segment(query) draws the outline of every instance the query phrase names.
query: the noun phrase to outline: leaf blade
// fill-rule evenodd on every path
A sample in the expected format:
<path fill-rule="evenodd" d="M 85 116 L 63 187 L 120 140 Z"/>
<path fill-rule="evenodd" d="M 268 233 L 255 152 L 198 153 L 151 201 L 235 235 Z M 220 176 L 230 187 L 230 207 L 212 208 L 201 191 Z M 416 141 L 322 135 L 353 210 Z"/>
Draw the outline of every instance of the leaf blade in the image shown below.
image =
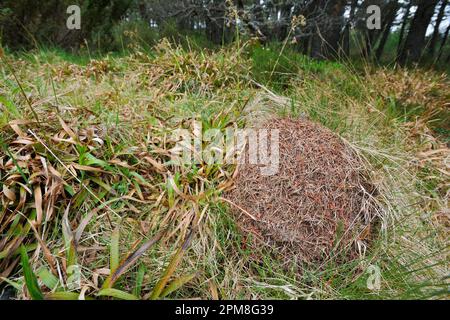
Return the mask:
<path fill-rule="evenodd" d="M 134 295 L 117 289 L 111 288 L 107 288 L 100 290 L 97 296 L 106 296 L 115 298 L 123 300 L 140 300 Z"/>
<path fill-rule="evenodd" d="M 30 295 L 33 300 L 41 300 L 45 299 L 39 287 L 37 279 L 33 271 L 29 262 L 28 255 L 26 251 L 26 249 L 22 244 L 21 247 L 21 262 L 23 270 L 26 286 Z"/>

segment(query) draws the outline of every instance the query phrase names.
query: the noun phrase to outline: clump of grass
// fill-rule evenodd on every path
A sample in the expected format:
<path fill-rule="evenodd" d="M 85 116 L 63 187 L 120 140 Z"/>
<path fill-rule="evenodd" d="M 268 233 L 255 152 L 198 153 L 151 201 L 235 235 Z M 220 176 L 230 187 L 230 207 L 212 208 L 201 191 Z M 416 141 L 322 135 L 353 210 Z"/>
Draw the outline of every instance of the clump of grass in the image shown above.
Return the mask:
<path fill-rule="evenodd" d="M 384 69 L 380 69 L 373 74 L 368 80 L 370 80 L 373 88 L 388 104 L 394 117 L 410 123 L 415 122 L 415 125 L 425 124 L 429 128 L 435 131 L 444 141 L 449 139 L 449 123 L 450 115 L 448 109 L 448 105 L 450 102 L 450 95 L 448 92 L 449 81 L 446 74 L 438 74 L 432 71 L 399 69 L 394 70 Z"/>
<path fill-rule="evenodd" d="M 112 296 L 118 298 L 131 298 L 130 293 L 137 290 L 117 280 L 148 250 L 143 249 L 157 244 L 144 240 L 167 229 L 160 237 L 161 247 L 154 262 L 159 265 L 152 274 L 152 284 L 145 283 L 146 275 L 140 274 L 141 297 L 155 298 L 170 295 L 197 273 L 174 273 L 193 236 L 200 218 L 221 187 L 231 177 L 232 167 L 219 167 L 202 163 L 189 167 L 178 166 L 170 162 L 169 151 L 177 143 L 169 133 L 178 128 L 191 128 L 192 122 L 182 118 L 197 115 L 206 130 L 210 126 L 224 128 L 237 120 L 232 113 L 238 105 L 224 112 L 214 113 L 212 108 L 207 112 L 192 109 L 173 117 L 170 104 L 185 95 L 202 92 L 217 100 L 215 108 L 220 108 L 226 103 L 218 93 L 239 86 L 245 73 L 231 71 L 229 61 L 236 56 L 225 51 L 208 55 L 173 47 L 165 41 L 156 48 L 157 58 L 150 59 L 139 52 L 127 58 L 117 59 L 110 57 L 100 60 L 92 60 L 85 65 L 74 65 L 63 61 L 48 63 L 35 56 L 36 63 L 27 66 L 48 77 L 47 81 L 35 83 L 26 76 L 26 68 L 20 70 L 21 84 L 32 97 L 30 101 L 40 117 L 47 120 L 40 124 L 21 116 L 15 106 L 24 104 L 24 98 L 5 88 L 6 113 L 2 127 L 5 148 L 10 152 L 1 155 L 2 196 L 4 227 L 9 228 L 8 235 L 2 243 L 2 262 L 9 276 L 17 264 L 15 253 L 21 244 L 29 245 L 32 251 L 37 247 L 45 253 L 42 257 L 35 251 L 32 261 L 46 270 L 45 277 L 51 273 L 58 285 L 44 288 L 41 295 L 50 298 L 65 297 L 65 292 L 78 292 L 84 296 Z M 118 240 L 114 235 L 118 227 L 123 225 L 130 236 L 129 241 L 144 244 L 139 248 L 128 243 L 128 252 L 121 264 L 117 263 Z M 114 251 L 108 267 L 102 255 L 109 240 L 108 234 L 112 235 Z M 161 105 L 153 106 L 143 92 L 152 94 L 168 108 L 161 113 Z M 176 251 L 166 272 L 162 272 L 161 266 L 172 250 Z M 70 284 L 75 276 L 79 280 L 73 288 Z M 12 64 L 14 68 L 22 64 L 20 60 Z M 185 103 L 189 104 L 195 99 L 190 97 Z M 97 278 L 107 276 L 102 283 Z M 4 73 L 6 80 L 13 75 Z M 87 255 L 79 254 L 87 250 Z"/>

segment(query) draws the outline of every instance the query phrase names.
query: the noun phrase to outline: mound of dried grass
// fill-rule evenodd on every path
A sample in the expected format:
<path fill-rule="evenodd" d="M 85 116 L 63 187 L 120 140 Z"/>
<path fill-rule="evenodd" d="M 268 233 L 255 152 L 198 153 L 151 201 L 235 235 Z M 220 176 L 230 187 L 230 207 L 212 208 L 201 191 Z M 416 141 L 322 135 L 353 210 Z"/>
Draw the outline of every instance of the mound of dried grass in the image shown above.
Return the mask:
<path fill-rule="evenodd" d="M 322 261 L 333 255 L 344 252 L 346 256 L 354 256 L 357 247 L 366 246 L 371 236 L 370 231 L 374 216 L 374 204 L 373 197 L 375 190 L 364 178 L 364 167 L 360 160 L 342 140 L 329 130 L 308 120 L 281 118 L 267 121 L 262 127 L 269 129 L 280 129 L 280 163 L 278 173 L 272 176 L 261 175 L 258 165 L 242 164 L 235 181 L 235 188 L 228 193 L 227 198 L 234 204 L 235 212 L 239 215 L 238 221 L 242 229 L 255 235 L 254 239 L 279 248 L 288 261 L 295 259 L 299 262 L 307 262 Z"/>

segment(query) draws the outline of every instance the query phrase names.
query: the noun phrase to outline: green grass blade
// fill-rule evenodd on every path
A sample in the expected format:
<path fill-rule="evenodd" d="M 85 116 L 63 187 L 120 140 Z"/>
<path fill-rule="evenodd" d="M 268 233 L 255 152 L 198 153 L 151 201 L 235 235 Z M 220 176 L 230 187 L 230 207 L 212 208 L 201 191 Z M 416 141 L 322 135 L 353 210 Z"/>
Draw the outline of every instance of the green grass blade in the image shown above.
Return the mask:
<path fill-rule="evenodd" d="M 188 247 L 192 239 L 194 233 L 193 229 L 189 234 L 181 247 L 177 251 L 171 260 L 163 275 L 156 285 L 149 299 L 158 299 L 165 287 L 169 279 L 175 271 L 175 270 Z"/>
<path fill-rule="evenodd" d="M 41 268 L 37 273 L 38 278 L 39 278 L 46 287 L 52 290 L 57 288 L 59 281 L 60 280 L 47 269 L 45 268 Z"/>
<path fill-rule="evenodd" d="M 42 300 L 45 298 L 44 297 L 40 289 L 38 284 L 37 279 L 31 268 L 28 257 L 27 252 L 24 246 L 22 244 L 21 249 L 21 262 L 23 270 L 25 281 L 28 291 L 30 295 L 33 300 Z"/>
<path fill-rule="evenodd" d="M 1 95 L 0 96 L 0 103 L 4 105 L 5 106 L 7 111 L 16 118 L 20 118 L 20 113 L 17 107 L 12 101 L 7 99 L 5 96 Z"/>
<path fill-rule="evenodd" d="M 62 291 L 60 292 L 56 292 L 46 295 L 46 299 L 51 300 L 78 300 L 79 298 L 79 293 L 73 292 L 66 292 Z"/>
<path fill-rule="evenodd" d="M 103 289 L 96 295 L 99 296 L 106 296 L 115 298 L 123 300 L 139 300 L 139 298 L 134 295 L 117 289 L 111 288 L 105 288 L 107 289 Z"/>
<path fill-rule="evenodd" d="M 159 241 L 163 235 L 164 231 L 159 233 L 139 247 L 139 248 L 128 255 L 119 265 L 114 271 L 111 271 L 111 275 L 106 279 L 102 287 L 103 288 L 111 288 L 113 285 L 125 271 L 129 269 L 139 258 L 143 254 L 151 247 Z"/>
<path fill-rule="evenodd" d="M 133 294 L 139 297 L 141 296 L 142 286 L 146 270 L 145 265 L 141 263 L 139 266 L 136 276 L 136 285 Z"/>
<path fill-rule="evenodd" d="M 117 228 L 113 230 L 111 237 L 110 252 L 110 268 L 112 274 L 115 270 L 116 270 L 119 265 L 119 243 L 120 231 L 118 227 Z"/>
<path fill-rule="evenodd" d="M 174 292 L 193 279 L 196 275 L 196 273 L 188 275 L 185 276 L 182 276 L 172 281 L 162 292 L 160 296 L 162 298 L 163 298 Z"/>

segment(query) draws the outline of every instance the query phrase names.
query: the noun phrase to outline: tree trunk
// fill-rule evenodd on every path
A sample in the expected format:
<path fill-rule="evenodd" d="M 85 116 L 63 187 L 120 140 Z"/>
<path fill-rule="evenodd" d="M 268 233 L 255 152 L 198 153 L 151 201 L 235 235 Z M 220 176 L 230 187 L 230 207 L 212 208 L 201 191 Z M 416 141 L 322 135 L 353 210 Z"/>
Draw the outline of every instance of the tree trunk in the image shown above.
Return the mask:
<path fill-rule="evenodd" d="M 443 38 L 438 52 L 438 57 L 437 55 L 436 61 L 439 61 L 442 56 L 445 45 L 450 33 L 450 24 L 447 28 Z"/>
<path fill-rule="evenodd" d="M 351 28 L 353 21 L 355 17 L 355 13 L 357 8 L 358 2 L 358 0 L 352 0 L 351 3 L 350 8 L 349 17 L 344 30 L 343 32 L 342 43 L 342 50 L 341 50 L 344 56 L 349 57 L 350 53 L 350 36 Z"/>
<path fill-rule="evenodd" d="M 376 43 L 379 37 L 382 33 L 382 31 L 377 29 L 368 29 L 366 25 L 367 14 L 366 14 L 368 6 L 374 5 L 381 6 L 382 18 L 381 16 L 382 22 L 383 27 L 385 20 L 385 11 L 386 5 L 380 2 L 380 0 L 365 0 L 362 4 L 361 10 L 364 21 L 360 24 L 360 28 L 362 27 L 364 38 L 365 44 L 362 50 L 362 55 L 368 60 L 370 59 Z"/>
<path fill-rule="evenodd" d="M 214 0 L 207 6 L 206 23 L 206 33 L 208 40 L 215 44 L 220 45 L 227 42 L 228 38 L 226 33 L 225 18 L 226 10 L 223 2 L 219 0 Z"/>
<path fill-rule="evenodd" d="M 366 59 L 370 59 L 372 52 L 373 46 L 376 41 L 376 30 L 367 30 L 365 33 L 365 46 L 363 50 L 363 55 Z"/>
<path fill-rule="evenodd" d="M 391 31 L 392 26 L 396 18 L 399 7 L 398 0 L 394 1 L 393 1 L 388 4 L 385 10 L 388 13 L 384 14 L 386 15 L 385 21 L 383 22 L 384 28 L 382 36 L 375 54 L 377 62 L 378 61 L 379 61 L 382 55 L 385 46 Z"/>
<path fill-rule="evenodd" d="M 290 26 L 290 19 L 291 5 L 286 1 L 285 1 L 279 6 L 280 18 L 278 22 L 277 39 L 280 41 L 282 41 L 287 37 Z"/>
<path fill-rule="evenodd" d="M 311 47 L 311 53 L 312 57 L 320 59 L 332 59 L 338 56 L 341 31 L 343 24 L 343 15 L 345 11 L 346 0 L 330 0 L 326 1 L 317 1 L 318 4 L 316 12 L 318 16 L 324 12 L 325 12 L 325 17 L 316 22 L 316 30 L 317 34 L 313 36 Z"/>
<path fill-rule="evenodd" d="M 448 0 L 443 0 L 436 20 L 433 34 L 429 44 L 428 50 L 429 56 L 434 57 L 436 44 L 440 34 L 440 26 L 445 14 L 445 10 L 448 3 Z"/>
<path fill-rule="evenodd" d="M 423 50 L 425 46 L 425 40 L 426 32 L 431 20 L 434 13 L 435 8 L 439 0 L 420 0 L 410 28 L 403 49 L 399 58 L 399 63 L 402 65 L 412 62 L 417 62 L 420 60 Z"/>
<path fill-rule="evenodd" d="M 400 32 L 399 37 L 398 45 L 397 50 L 397 56 L 400 56 L 401 53 L 403 48 L 403 40 L 405 31 L 409 20 L 409 16 L 410 14 L 413 1 L 414 0 L 410 0 L 407 5 L 405 15 L 403 19 L 403 21 Z"/>

